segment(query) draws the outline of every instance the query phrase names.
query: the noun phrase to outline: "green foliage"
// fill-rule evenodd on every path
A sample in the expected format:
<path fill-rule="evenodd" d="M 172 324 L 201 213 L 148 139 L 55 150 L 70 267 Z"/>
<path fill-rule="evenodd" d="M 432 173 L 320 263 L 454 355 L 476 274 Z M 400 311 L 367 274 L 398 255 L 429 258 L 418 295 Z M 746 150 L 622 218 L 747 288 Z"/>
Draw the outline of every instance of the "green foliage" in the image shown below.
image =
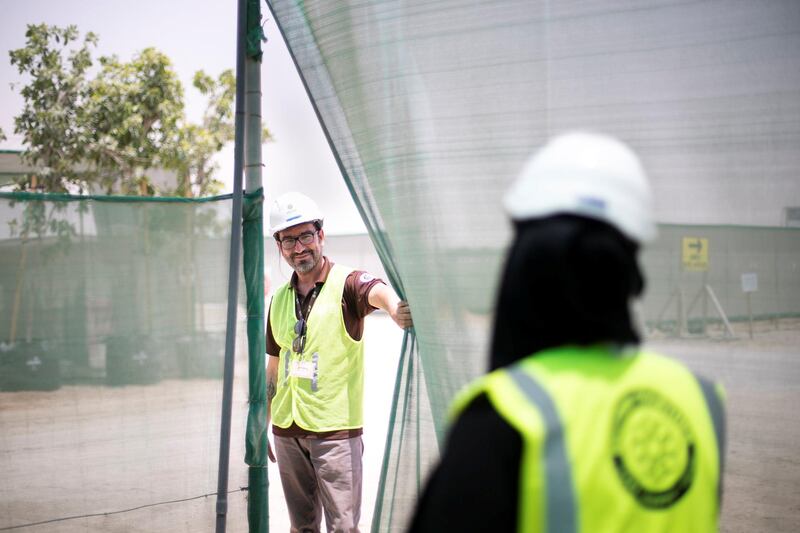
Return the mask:
<path fill-rule="evenodd" d="M 97 45 L 98 37 L 89 31 L 82 40 L 75 25 L 64 28 L 40 24 L 27 26 L 25 47 L 10 51 L 11 64 L 28 80 L 20 91 L 24 101 L 23 111 L 15 119 L 15 133 L 22 135 L 26 149 L 22 157 L 38 172 L 15 180 L 17 190 L 40 190 L 48 192 L 103 192 L 107 194 L 203 196 L 218 194 L 223 184 L 215 177 L 219 170 L 212 157 L 234 138 L 235 77 L 231 70 L 224 71 L 216 79 L 202 71 L 195 73 L 193 85 L 208 101 L 201 123 L 188 123 L 184 113 L 183 88 L 168 57 L 153 48 L 146 48 L 127 63 L 114 56 L 99 58 L 99 70 L 92 80 L 88 75 L 93 63 L 91 48 Z M 175 172 L 174 184 L 159 186 L 153 178 L 156 170 Z M 269 132 L 264 128 L 264 140 L 269 140 Z"/>
<path fill-rule="evenodd" d="M 219 167 L 212 159 L 226 144 L 234 140 L 234 123 L 235 77 L 232 70 L 225 70 L 216 80 L 203 71 L 196 72 L 193 81 L 194 87 L 207 98 L 207 106 L 200 124 L 187 124 L 181 129 L 180 142 L 171 167 L 178 171 L 179 178 L 177 187 L 173 194 L 180 196 L 206 196 L 220 194 L 223 184 L 216 177 Z M 272 138 L 265 127 L 262 132 L 262 140 L 266 142 Z"/>
<path fill-rule="evenodd" d="M 152 169 L 167 166 L 179 140 L 184 111 L 182 86 L 168 57 L 153 48 L 146 48 L 129 62 L 122 62 L 115 56 L 100 58 L 101 72 L 88 84 L 87 119 L 93 135 L 88 148 L 87 159 L 91 162 L 97 181 L 108 194 L 153 195 L 158 191 L 148 174 Z"/>
<path fill-rule="evenodd" d="M 50 249 L 45 250 L 45 254 L 69 250 L 72 238 L 78 233 L 70 222 L 59 217 L 57 213 L 65 210 L 67 206 L 63 203 L 51 203 L 48 210 L 48 204 L 42 201 L 29 201 L 23 203 L 23 213 L 19 220 L 13 219 L 8 222 L 10 235 L 14 236 L 18 235 L 25 241 L 32 237 L 40 239 L 47 237 L 54 237 L 53 244 Z M 9 206 L 15 206 L 14 201 Z M 79 207 L 78 211 L 84 210 Z"/>
<path fill-rule="evenodd" d="M 235 78 L 231 70 L 225 70 L 216 80 L 202 71 L 195 72 L 193 83 L 194 87 L 207 97 L 207 106 L 200 124 L 187 124 L 181 129 L 179 141 L 171 166 L 178 171 L 179 179 L 175 194 L 179 196 L 205 196 L 220 193 L 223 184 L 215 176 L 219 166 L 211 158 L 234 139 L 234 120 Z"/>
<path fill-rule="evenodd" d="M 22 112 L 15 119 L 15 132 L 22 135 L 27 148 L 23 156 L 28 163 L 40 169 L 35 179 L 25 178 L 16 183 L 21 190 L 39 189 L 56 192 L 67 192 L 70 184 L 86 189 L 88 175 L 76 162 L 84 160 L 91 132 L 87 129 L 86 104 L 86 74 L 92 63 L 90 48 L 98 43 L 96 35 L 90 32 L 78 43 L 79 35 L 76 26 L 61 28 L 40 24 L 28 26 L 26 33 L 26 47 L 9 52 L 11 64 L 17 67 L 20 74 L 27 75 L 31 80 L 20 90 L 24 100 Z"/>

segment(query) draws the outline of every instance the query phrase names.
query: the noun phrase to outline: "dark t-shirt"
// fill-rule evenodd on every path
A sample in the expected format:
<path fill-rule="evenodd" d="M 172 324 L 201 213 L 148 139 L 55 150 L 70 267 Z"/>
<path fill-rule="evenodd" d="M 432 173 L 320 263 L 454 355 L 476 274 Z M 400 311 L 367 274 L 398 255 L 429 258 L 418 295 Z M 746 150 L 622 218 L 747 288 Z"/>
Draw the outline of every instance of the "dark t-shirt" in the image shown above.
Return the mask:
<path fill-rule="evenodd" d="M 447 531 L 456 531 L 460 533 L 507 532 L 517 532 L 520 465 L 522 449 L 522 436 L 497 413 L 484 394 L 477 397 L 465 410 L 451 429 L 446 446 L 438 466 L 434 469 L 418 502 L 409 533 L 429 533 Z M 466 512 L 471 509 L 478 512 Z"/>
<path fill-rule="evenodd" d="M 342 307 L 344 323 L 349 336 L 355 340 L 362 340 L 365 317 L 376 309 L 368 301 L 368 295 L 373 286 L 384 281 L 364 271 L 355 270 L 346 277 L 342 299 Z M 349 438 L 362 434 L 362 428 L 347 430 L 319 433 L 311 432 L 303 429 L 293 423 L 289 428 L 280 428 L 273 425 L 273 431 L 275 435 L 286 437 L 323 438 Z M 280 348 L 275 340 L 272 332 L 268 312 L 266 324 L 266 353 L 272 357 L 279 357 Z M 334 263 L 325 256 L 325 264 L 316 283 L 317 291 L 321 290 Z M 310 311 L 309 306 L 312 302 L 312 290 L 308 294 L 300 295 L 300 299 L 303 315 L 307 317 Z M 289 284 L 297 291 L 297 275 L 293 274 Z M 300 318 L 297 308 L 294 313 Z"/>

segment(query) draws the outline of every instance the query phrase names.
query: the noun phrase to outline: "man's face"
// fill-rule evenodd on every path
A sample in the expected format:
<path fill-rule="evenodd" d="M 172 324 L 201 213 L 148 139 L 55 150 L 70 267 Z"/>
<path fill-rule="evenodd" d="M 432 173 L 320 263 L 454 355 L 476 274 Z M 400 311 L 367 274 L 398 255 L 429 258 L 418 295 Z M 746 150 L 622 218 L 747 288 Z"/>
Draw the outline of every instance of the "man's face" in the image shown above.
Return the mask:
<path fill-rule="evenodd" d="M 322 229 L 317 230 L 313 223 L 306 223 L 288 228 L 278 233 L 278 240 L 283 241 L 289 239 L 294 240 L 293 246 L 285 249 L 284 242 L 276 243 L 281 254 L 289 265 L 298 273 L 303 274 L 313 270 L 321 261 L 324 242 L 324 233 Z M 310 237 L 311 241 L 307 244 L 303 244 L 300 239 L 308 240 Z"/>

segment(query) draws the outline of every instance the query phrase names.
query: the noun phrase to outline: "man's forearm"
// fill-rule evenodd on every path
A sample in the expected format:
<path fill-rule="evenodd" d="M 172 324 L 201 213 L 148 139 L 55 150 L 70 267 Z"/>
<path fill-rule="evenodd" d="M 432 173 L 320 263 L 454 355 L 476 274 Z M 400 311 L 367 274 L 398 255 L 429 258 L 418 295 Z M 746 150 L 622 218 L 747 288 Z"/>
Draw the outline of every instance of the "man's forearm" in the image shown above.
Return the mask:
<path fill-rule="evenodd" d="M 413 325 L 411 314 L 407 303 L 400 300 L 392 288 L 382 283 L 378 283 L 371 288 L 368 297 L 368 302 L 374 307 L 386 310 L 398 326 L 405 328 Z"/>

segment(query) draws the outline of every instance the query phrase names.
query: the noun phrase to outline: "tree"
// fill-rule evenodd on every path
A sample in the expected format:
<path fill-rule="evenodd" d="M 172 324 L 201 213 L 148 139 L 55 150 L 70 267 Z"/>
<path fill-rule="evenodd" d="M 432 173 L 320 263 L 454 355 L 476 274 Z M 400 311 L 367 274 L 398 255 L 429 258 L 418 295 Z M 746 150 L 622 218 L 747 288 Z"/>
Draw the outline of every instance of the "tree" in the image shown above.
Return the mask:
<path fill-rule="evenodd" d="M 97 45 L 98 37 L 89 31 L 81 41 L 76 26 L 62 28 L 41 24 L 27 26 L 25 47 L 10 52 L 11 64 L 29 80 L 21 89 L 25 107 L 15 121 L 15 132 L 22 135 L 26 148 L 22 157 L 37 170 L 36 175 L 17 179 L 16 185 L 19 190 L 42 190 L 50 192 L 104 192 L 108 194 L 204 196 L 220 192 L 222 184 L 215 176 L 219 169 L 212 159 L 234 136 L 235 79 L 232 71 L 226 70 L 215 79 L 201 70 L 195 74 L 193 85 L 207 100 L 207 108 L 199 124 L 190 123 L 185 118 L 182 86 L 168 57 L 154 48 L 146 48 L 127 63 L 114 56 L 100 57 L 100 70 L 91 81 L 87 76 L 93 63 L 90 47 Z M 151 177 L 155 169 L 175 171 L 177 183 L 160 190 Z M 269 132 L 264 128 L 264 140 L 269 140 Z"/>
<path fill-rule="evenodd" d="M 97 44 L 97 36 L 89 31 L 78 47 L 78 32 L 75 26 L 60 28 L 40 24 L 27 26 L 25 48 L 9 51 L 11 64 L 17 67 L 19 73 L 28 75 L 31 81 L 20 90 L 24 100 L 22 112 L 15 119 L 15 132 L 22 135 L 27 148 L 23 154 L 24 160 L 38 169 L 37 175 L 16 181 L 21 190 L 42 189 L 55 192 L 67 192 L 72 184 L 85 191 L 88 176 L 78 163 L 84 160 L 91 131 L 87 129 L 85 106 L 87 97 L 86 74 L 92 64 L 90 48 Z"/>
<path fill-rule="evenodd" d="M 192 84 L 209 100 L 200 124 L 187 123 L 181 130 L 179 143 L 173 155 L 172 167 L 178 171 L 178 184 L 174 194 L 180 196 L 202 196 L 219 193 L 223 184 L 213 176 L 219 168 L 212 160 L 213 155 L 217 153 L 228 143 L 234 139 L 234 119 L 233 104 L 235 96 L 235 78 L 231 70 L 226 70 L 215 80 L 203 71 L 196 72 Z"/>
<path fill-rule="evenodd" d="M 153 48 L 148 48 L 137 54 L 131 62 L 122 62 L 115 56 L 100 58 L 101 71 L 88 85 L 86 121 L 92 133 L 87 149 L 87 160 L 91 162 L 96 179 L 106 193 L 152 195 L 158 192 L 147 172 L 155 168 L 167 167 L 179 142 L 184 112 L 183 89 L 168 57 Z"/>
<path fill-rule="evenodd" d="M 232 70 L 225 70 L 216 80 L 203 71 L 196 72 L 193 81 L 194 87 L 207 98 L 207 106 L 200 124 L 187 123 L 181 128 L 180 141 L 174 154 L 174 160 L 170 166 L 178 171 L 178 185 L 174 193 L 179 196 L 204 196 L 218 194 L 222 189 L 223 184 L 216 177 L 219 167 L 213 160 L 213 156 L 221 150 L 228 143 L 234 140 L 234 121 L 235 77 Z M 262 132 L 262 141 L 271 141 L 271 134 L 265 127 Z"/>

